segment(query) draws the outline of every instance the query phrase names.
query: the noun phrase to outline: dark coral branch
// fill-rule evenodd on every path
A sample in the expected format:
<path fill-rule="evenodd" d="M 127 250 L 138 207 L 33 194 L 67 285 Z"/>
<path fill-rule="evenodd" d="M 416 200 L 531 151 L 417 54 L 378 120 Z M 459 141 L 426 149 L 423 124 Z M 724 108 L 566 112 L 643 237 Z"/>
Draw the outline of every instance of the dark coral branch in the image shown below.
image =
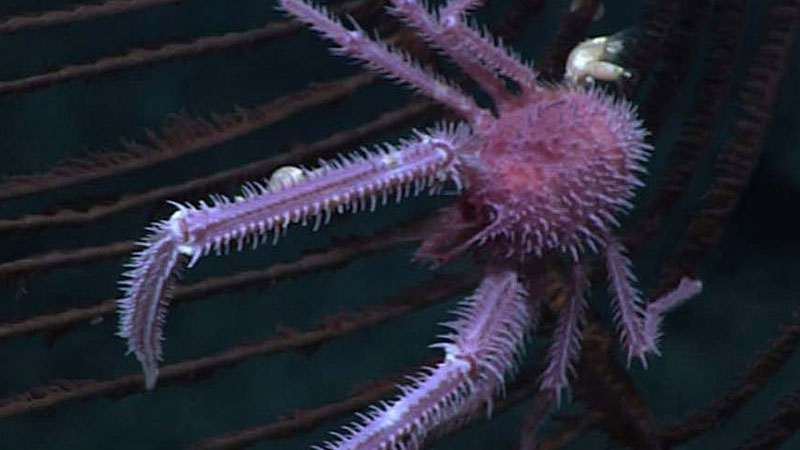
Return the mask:
<path fill-rule="evenodd" d="M 230 450 L 237 449 L 260 442 L 289 438 L 310 430 L 323 423 L 344 415 L 363 409 L 381 398 L 385 397 L 396 389 L 397 382 L 405 378 L 404 376 L 392 375 L 364 386 L 348 397 L 313 409 L 288 411 L 279 421 L 236 431 L 204 440 L 191 447 L 194 450 Z M 537 390 L 535 381 L 539 371 L 536 367 L 524 369 L 509 388 L 504 398 L 495 404 L 495 417 L 528 398 Z M 486 420 L 486 415 L 471 416 L 457 428 L 449 428 L 433 436 L 428 443 L 434 443 L 480 420 Z M 412 374 L 416 372 L 413 367 L 405 373 Z"/>
<path fill-rule="evenodd" d="M 298 145 L 287 152 L 202 178 L 197 178 L 181 184 L 157 188 L 143 193 L 128 195 L 110 204 L 92 206 L 87 211 L 69 210 L 61 210 L 51 214 L 33 214 L 11 219 L 0 220 L 0 234 L 17 231 L 28 231 L 56 227 L 81 225 L 146 204 L 169 199 L 176 200 L 184 198 L 191 193 L 202 192 L 239 182 L 264 176 L 280 166 L 300 164 L 345 148 L 354 147 L 377 135 L 406 125 L 431 109 L 431 103 L 420 101 L 414 101 L 405 106 L 382 114 L 374 120 L 348 130 L 336 133 L 322 140 L 306 145 Z"/>
<path fill-rule="evenodd" d="M 639 36 L 633 44 L 629 57 L 630 63 L 627 67 L 633 75 L 633 81 L 627 85 L 632 88 L 639 85 L 649 73 L 659 59 L 664 41 L 669 35 L 677 19 L 679 7 L 682 2 L 673 0 L 648 0 L 642 10 L 641 26 L 638 32 Z M 632 92 L 627 92 L 629 97 Z"/>
<path fill-rule="evenodd" d="M 658 135 L 665 121 L 673 114 L 673 110 L 669 106 L 674 100 L 679 89 L 687 76 L 695 54 L 699 49 L 697 43 L 707 21 L 712 4 L 711 0 L 693 0 L 680 2 L 674 25 L 665 39 L 662 46 L 662 65 L 654 75 L 654 83 L 646 100 L 640 109 L 646 127 L 652 135 Z"/>
<path fill-rule="evenodd" d="M 525 416 L 521 427 L 520 450 L 535 450 L 539 448 L 538 429 L 541 423 L 550 416 L 555 406 L 555 396 L 553 390 L 539 391 L 534 397 L 532 403 Z"/>
<path fill-rule="evenodd" d="M 124 14 L 152 7 L 181 3 L 190 0 L 108 0 L 101 3 L 76 5 L 63 9 L 19 14 L 0 20 L 0 33 L 11 34 L 22 31 L 38 29 L 81 21 L 116 15 Z"/>
<path fill-rule="evenodd" d="M 402 382 L 406 377 L 414 374 L 415 370 L 408 370 L 404 374 L 391 376 L 369 384 L 359 389 L 357 393 L 338 401 L 330 403 L 311 409 L 297 409 L 284 412 L 277 421 L 227 433 L 223 435 L 215 436 L 199 442 L 190 447 L 194 450 L 210 450 L 239 449 L 262 441 L 284 439 L 312 430 L 318 426 L 332 420 L 364 409 L 371 404 L 390 394 L 396 389 L 397 383 Z"/>
<path fill-rule="evenodd" d="M 611 351 L 613 338 L 596 318 L 591 318 L 584 332 L 584 349 L 579 366 L 579 376 L 576 383 L 576 396 L 584 402 L 590 410 L 595 412 L 599 418 L 599 423 L 610 438 L 628 447 L 636 449 L 656 450 L 661 448 L 653 415 L 646 402 L 638 393 L 631 377 L 620 365 Z"/>
<path fill-rule="evenodd" d="M 0 82 L 0 96 L 37 90 L 68 82 L 77 79 L 105 75 L 147 65 L 165 62 L 171 60 L 196 56 L 208 53 L 236 49 L 255 44 L 261 44 L 282 36 L 299 31 L 301 26 L 291 22 L 277 22 L 240 32 L 230 32 L 220 35 L 206 36 L 187 41 L 167 43 L 155 48 L 136 48 L 117 55 L 102 57 L 96 60 L 84 63 L 71 64 L 54 70 L 7 81 Z"/>
<path fill-rule="evenodd" d="M 600 417 L 596 414 L 585 414 L 578 417 L 565 420 L 563 425 L 557 430 L 546 436 L 536 448 L 536 450 L 557 450 L 567 448 L 571 443 L 580 438 L 601 424 Z"/>
<path fill-rule="evenodd" d="M 696 93 L 697 97 L 688 116 L 684 121 L 680 134 L 670 151 L 663 177 L 653 198 L 647 206 L 647 211 L 630 242 L 643 242 L 658 229 L 666 216 L 683 196 L 704 153 L 709 150 L 711 134 L 714 129 L 713 125 L 719 116 L 726 101 L 730 89 L 733 72 L 739 60 L 740 48 L 744 34 L 746 11 L 749 0 L 727 0 L 714 5 L 711 35 L 713 42 L 708 54 L 701 81 L 697 85 Z"/>
<path fill-rule="evenodd" d="M 276 263 L 264 270 L 253 270 L 222 277 L 212 277 L 200 282 L 178 286 L 174 291 L 173 304 L 202 298 L 221 293 L 256 287 L 271 286 L 280 280 L 297 277 L 316 271 L 341 267 L 359 258 L 395 247 L 418 239 L 421 233 L 428 225 L 431 219 L 427 217 L 411 221 L 403 226 L 379 233 L 373 236 L 353 239 L 336 244 L 324 250 L 311 253 L 289 262 Z M 116 299 L 109 299 L 90 306 L 74 308 L 54 313 L 39 315 L 11 323 L 0 324 L 0 340 L 16 336 L 51 331 L 61 331 L 101 316 L 114 314 L 117 306 Z M 126 241 L 120 245 L 129 245 Z"/>
<path fill-rule="evenodd" d="M 782 398 L 776 407 L 776 411 L 769 420 L 765 423 L 742 445 L 737 449 L 742 450 L 767 450 L 776 449 L 780 447 L 795 434 L 800 427 L 800 391 L 796 391 Z"/>
<path fill-rule="evenodd" d="M 337 101 L 372 83 L 376 79 L 368 74 L 358 74 L 331 82 L 315 83 L 305 89 L 282 96 L 265 104 L 251 108 L 237 107 L 234 111 L 220 114 L 212 113 L 206 117 L 178 114 L 170 118 L 158 132 L 148 132 L 146 144 L 123 140 L 119 151 L 100 151 L 83 158 L 69 158 L 58 163 L 54 168 L 43 174 L 10 176 L 0 183 L 0 201 L 31 195 L 119 175 L 199 151 L 248 134 L 288 118 L 302 111 Z"/>
<path fill-rule="evenodd" d="M 726 223 L 736 206 L 761 156 L 763 138 L 772 115 L 783 75 L 800 20 L 800 3 L 796 0 L 784 0 L 776 2 L 769 7 L 764 21 L 765 31 L 757 52 L 737 93 L 740 110 L 731 133 L 733 137 L 717 156 L 715 177 L 711 186 L 704 195 L 701 209 L 695 213 L 681 243 L 677 247 L 672 258 L 666 263 L 657 291 L 663 293 L 685 276 L 693 274 L 711 247 L 719 240 Z"/>
<path fill-rule="evenodd" d="M 442 302 L 466 291 L 480 280 L 476 274 L 458 273 L 438 277 L 408 289 L 392 297 L 381 306 L 369 307 L 357 312 L 336 314 L 322 319 L 318 325 L 306 331 L 283 329 L 273 336 L 262 341 L 236 346 L 222 352 L 197 359 L 164 366 L 160 369 L 159 379 L 161 384 L 182 381 L 192 382 L 204 377 L 215 370 L 233 366 L 251 358 L 293 350 L 310 351 L 331 340 L 355 331 L 378 325 L 387 321 Z M 143 388 L 143 375 L 136 374 L 105 381 L 82 380 L 68 383 L 58 383 L 59 388 L 38 387 L 0 402 L 0 419 L 48 409 L 70 401 L 85 400 L 102 396 L 127 396 Z M 33 395 L 33 391 L 44 395 Z"/>
<path fill-rule="evenodd" d="M 532 18 L 540 12 L 544 6 L 546 0 L 521 0 L 515 2 L 503 16 L 495 28 L 497 34 L 506 40 L 513 40 L 523 31 Z"/>
<path fill-rule="evenodd" d="M 783 326 L 778 336 L 770 340 L 764 348 L 752 359 L 744 373 L 740 377 L 736 385 L 729 389 L 719 398 L 707 406 L 691 413 L 682 421 L 666 428 L 660 433 L 662 440 L 667 447 L 673 447 L 704 434 L 722 425 L 737 413 L 753 396 L 759 392 L 769 380 L 773 376 L 781 369 L 795 352 L 800 344 L 800 307 L 795 312 L 792 320 L 788 325 Z"/>
<path fill-rule="evenodd" d="M 35 275 L 39 275 L 59 268 L 92 263 L 131 254 L 136 247 L 134 241 L 119 241 L 104 245 L 83 247 L 75 249 L 54 251 L 42 254 L 34 255 L 0 264 L 0 280 L 6 282 Z"/>
<path fill-rule="evenodd" d="M 224 34 L 205 36 L 185 41 L 167 43 L 154 48 L 140 48 L 130 49 L 118 55 L 107 56 L 85 63 L 72 64 L 50 71 L 12 80 L 0 82 L 0 97 L 13 93 L 20 93 L 45 88 L 77 79 L 104 75 L 181 58 L 194 57 L 214 52 L 227 51 L 264 43 L 296 32 L 302 29 L 301 25 L 292 21 L 281 21 L 239 32 L 229 32 Z M 340 5 L 337 9 L 353 12 L 363 7 L 370 7 L 371 2 L 363 0 L 353 0 Z"/>
<path fill-rule="evenodd" d="M 589 0 L 580 2 L 578 8 L 565 14 L 562 18 L 555 36 L 551 41 L 545 56 L 538 65 L 543 78 L 547 80 L 558 82 L 563 78 L 566 60 L 573 48 L 585 38 L 586 31 L 600 4 L 599 0 Z"/>

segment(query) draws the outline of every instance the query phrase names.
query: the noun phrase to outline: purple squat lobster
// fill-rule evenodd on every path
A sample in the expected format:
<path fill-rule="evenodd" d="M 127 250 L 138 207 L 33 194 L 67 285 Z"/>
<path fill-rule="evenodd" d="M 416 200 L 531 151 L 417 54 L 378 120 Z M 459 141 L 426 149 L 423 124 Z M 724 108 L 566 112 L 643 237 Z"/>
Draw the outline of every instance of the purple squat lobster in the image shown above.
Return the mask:
<path fill-rule="evenodd" d="M 285 167 L 277 170 L 268 181 L 247 183 L 238 197 L 214 195 L 210 204 L 174 204 L 178 209 L 169 219 L 152 224 L 123 279 L 119 333 L 142 364 L 148 390 L 155 386 L 161 354 L 162 328 L 176 270 L 187 259 L 189 268 L 212 250 L 223 254 L 234 242 L 238 248 L 277 238 L 290 224 L 326 223 L 335 212 L 373 210 L 393 195 L 398 200 L 427 191 L 434 195 L 450 182 L 460 193 L 458 202 L 442 211 L 439 224 L 423 241 L 417 256 L 440 265 L 473 250 L 480 252 L 486 274 L 475 292 L 457 307 L 456 319 L 444 325 L 452 331 L 435 345 L 445 353 L 441 362 L 416 374 L 395 399 L 372 408 L 320 449 L 416 449 L 434 432 L 490 406 L 517 364 L 527 336 L 535 326 L 541 293 L 530 291 L 537 277 L 532 264 L 544 256 L 557 256 L 569 266 L 566 304 L 562 307 L 540 385 L 558 398 L 578 357 L 589 283 L 580 262 L 586 252 L 604 253 L 614 314 L 622 344 L 629 357 L 645 362 L 647 352 L 656 353 L 662 314 L 701 291 L 701 282 L 685 279 L 673 291 L 645 306 L 623 246 L 613 233 L 619 215 L 628 211 L 650 150 L 645 131 L 632 106 L 591 86 L 594 78 L 611 79 L 628 73 L 601 58 L 606 44 L 599 37 L 572 52 L 564 85 L 539 84 L 535 70 L 515 57 L 496 40 L 466 24 L 464 15 L 486 0 L 453 0 L 434 13 L 415 0 L 390 0 L 392 11 L 451 59 L 491 97 L 493 110 L 480 108 L 471 97 L 383 42 L 372 40 L 355 23 L 348 29 L 323 9 L 300 0 L 280 0 L 281 8 L 337 44 L 336 53 L 360 60 L 370 68 L 406 84 L 456 113 L 463 121 L 416 133 L 412 139 L 320 163 L 316 169 Z"/>

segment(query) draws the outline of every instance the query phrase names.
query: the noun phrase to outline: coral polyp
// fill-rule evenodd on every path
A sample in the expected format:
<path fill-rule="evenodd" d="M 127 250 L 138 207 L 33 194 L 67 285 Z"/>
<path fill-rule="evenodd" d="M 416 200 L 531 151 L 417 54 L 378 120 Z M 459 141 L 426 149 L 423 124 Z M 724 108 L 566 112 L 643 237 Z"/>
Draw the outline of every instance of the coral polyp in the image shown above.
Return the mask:
<path fill-rule="evenodd" d="M 646 305 L 640 295 L 624 246 L 613 236 L 621 215 L 629 210 L 650 150 L 645 141 L 646 133 L 631 104 L 618 100 L 590 84 L 548 85 L 537 81 L 537 73 L 492 38 L 472 28 L 464 19 L 467 12 L 483 3 L 477 0 L 454 0 L 433 13 L 415 0 L 391 0 L 391 12 L 415 28 L 424 39 L 452 59 L 492 100 L 492 109 L 481 108 L 472 97 L 387 44 L 371 38 L 356 25 L 348 28 L 322 8 L 299 0 L 281 0 L 281 8 L 337 44 L 336 53 L 364 62 L 367 66 L 405 84 L 453 111 L 461 120 L 417 133 L 413 138 L 321 162 L 317 168 L 284 167 L 266 181 L 246 184 L 238 196 L 213 195 L 210 203 L 176 204 L 178 210 L 168 219 L 154 224 L 126 275 L 120 307 L 120 333 L 144 367 L 147 388 L 155 388 L 165 314 L 175 272 L 185 260 L 190 268 L 209 252 L 222 253 L 279 239 L 292 224 L 319 227 L 337 213 L 371 211 L 393 199 L 398 201 L 427 192 L 435 195 L 448 186 L 460 194 L 459 202 L 443 211 L 439 225 L 425 237 L 418 255 L 442 264 L 468 252 L 480 252 L 485 276 L 476 291 L 456 310 L 456 319 L 445 324 L 451 330 L 435 346 L 445 352 L 441 362 L 418 373 L 395 400 L 376 406 L 324 447 L 339 449 L 418 449 L 433 433 L 490 407 L 515 370 L 527 337 L 535 328 L 543 293 L 536 288 L 544 275 L 536 262 L 545 257 L 563 260 L 569 295 L 560 315 L 540 385 L 558 397 L 569 382 L 569 375 L 579 353 L 589 280 L 582 264 L 591 253 L 604 255 L 611 291 L 612 307 L 625 353 L 646 363 L 647 353 L 656 353 L 662 315 L 700 291 L 700 282 L 684 278 L 673 291 Z M 607 64 L 586 65 L 587 74 L 608 69 Z M 605 72 L 594 74 L 596 79 L 607 79 Z"/>

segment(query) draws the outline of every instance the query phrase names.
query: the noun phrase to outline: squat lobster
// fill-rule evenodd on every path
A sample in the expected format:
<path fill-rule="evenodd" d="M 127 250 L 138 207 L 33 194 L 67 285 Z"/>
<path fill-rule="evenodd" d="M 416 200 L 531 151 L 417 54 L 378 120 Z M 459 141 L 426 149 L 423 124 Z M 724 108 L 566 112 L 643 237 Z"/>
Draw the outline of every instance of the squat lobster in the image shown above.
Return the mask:
<path fill-rule="evenodd" d="M 472 98 L 386 44 L 369 38 L 356 24 L 350 30 L 322 9 L 300 0 L 280 0 L 281 7 L 338 45 L 336 52 L 362 61 L 369 67 L 402 82 L 454 111 L 464 122 L 415 133 L 415 138 L 323 162 L 315 169 L 288 167 L 277 170 L 266 183 L 246 183 L 240 196 L 215 195 L 197 205 L 174 203 L 178 210 L 168 219 L 154 224 L 125 275 L 119 332 L 142 364 L 148 389 L 155 386 L 161 349 L 162 328 L 175 270 L 186 259 L 190 268 L 212 250 L 222 254 L 235 242 L 238 250 L 248 243 L 254 247 L 272 236 L 273 242 L 292 224 L 326 223 L 335 212 L 373 210 L 392 196 L 398 201 L 426 190 L 435 195 L 449 182 L 461 193 L 457 203 L 441 212 L 440 225 L 424 239 L 417 256 L 441 264 L 475 249 L 486 266 L 484 279 L 471 297 L 461 303 L 443 341 L 435 345 L 445 351 L 442 362 L 419 373 L 394 401 L 373 408 L 324 447 L 337 449 L 418 448 L 430 433 L 489 404 L 503 387 L 538 316 L 539 293 L 529 291 L 538 275 L 530 267 L 540 257 L 555 256 L 570 264 L 567 304 L 562 308 L 540 385 L 560 396 L 579 353 L 588 281 L 580 262 L 587 251 L 605 254 L 614 311 L 623 348 L 644 363 L 647 352 L 656 352 L 662 314 L 701 291 L 701 282 L 684 279 L 674 291 L 644 306 L 623 245 L 611 234 L 619 215 L 628 211 L 650 150 L 645 141 L 646 134 L 631 105 L 584 84 L 593 78 L 610 79 L 614 73 L 592 73 L 592 66 L 623 75 L 625 71 L 600 60 L 602 52 L 583 56 L 580 76 L 568 85 L 541 85 L 535 71 L 490 37 L 474 30 L 463 21 L 466 12 L 484 3 L 480 0 L 453 0 L 434 14 L 414 0 L 390 0 L 390 11 L 418 30 L 427 41 L 444 52 L 492 98 L 494 110 L 481 109 Z M 506 79 L 516 86 L 509 90 Z"/>

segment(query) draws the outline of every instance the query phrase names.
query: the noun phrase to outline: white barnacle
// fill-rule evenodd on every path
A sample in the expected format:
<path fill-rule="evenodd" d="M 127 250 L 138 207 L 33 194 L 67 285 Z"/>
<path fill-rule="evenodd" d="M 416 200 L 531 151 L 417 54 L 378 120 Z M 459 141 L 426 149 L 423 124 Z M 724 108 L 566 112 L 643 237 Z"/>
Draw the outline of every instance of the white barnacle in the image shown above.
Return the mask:
<path fill-rule="evenodd" d="M 586 40 L 577 45 L 570 53 L 567 59 L 564 78 L 567 82 L 577 86 L 592 85 L 596 80 L 607 81 L 618 81 L 622 78 L 628 78 L 632 75 L 625 68 L 608 61 L 623 51 L 623 42 L 614 36 L 602 36 Z"/>
<path fill-rule="evenodd" d="M 388 168 L 394 168 L 398 166 L 400 162 L 399 155 L 395 152 L 391 152 L 386 154 L 381 157 L 381 162 Z"/>
<path fill-rule="evenodd" d="M 273 190 L 278 190 L 295 185 L 305 179 L 305 173 L 301 168 L 294 166 L 283 166 L 273 172 L 269 179 L 269 187 Z"/>

